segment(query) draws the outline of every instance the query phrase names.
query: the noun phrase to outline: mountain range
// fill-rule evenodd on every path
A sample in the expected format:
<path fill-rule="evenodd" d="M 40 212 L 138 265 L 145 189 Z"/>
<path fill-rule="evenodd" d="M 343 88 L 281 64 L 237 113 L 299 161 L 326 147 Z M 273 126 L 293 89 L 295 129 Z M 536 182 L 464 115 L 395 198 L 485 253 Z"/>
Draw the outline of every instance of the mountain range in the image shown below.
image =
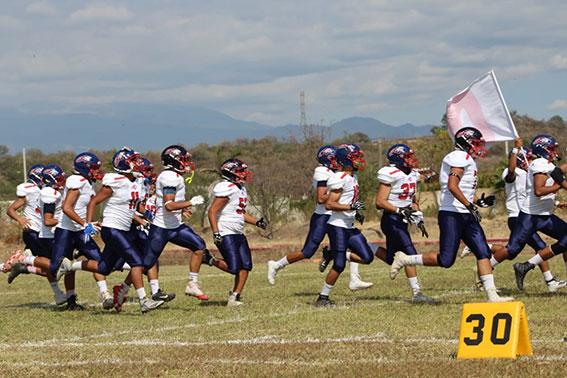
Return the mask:
<path fill-rule="evenodd" d="M 38 148 L 47 153 L 63 150 L 79 151 L 89 149 L 107 150 L 127 145 L 134 146 L 138 151 L 159 150 L 168 144 L 181 143 L 188 147 L 201 143 L 215 145 L 221 142 L 238 138 L 261 138 L 269 135 L 284 138 L 301 135 L 300 126 L 292 124 L 276 127 L 254 122 L 239 120 L 222 113 L 206 108 L 181 105 L 162 105 L 128 104 L 124 103 L 96 106 L 80 113 L 48 114 L 35 114 L 10 108 L 0 108 L 0 130 L 2 130 L 0 143 L 9 147 L 11 154 L 25 148 Z M 373 118 L 351 117 L 335 123 L 331 126 L 331 139 L 336 139 L 348 134 L 359 132 L 366 134 L 372 139 L 410 138 L 430 134 L 431 125 L 416 126 L 410 123 L 398 126 L 385 124 Z"/>

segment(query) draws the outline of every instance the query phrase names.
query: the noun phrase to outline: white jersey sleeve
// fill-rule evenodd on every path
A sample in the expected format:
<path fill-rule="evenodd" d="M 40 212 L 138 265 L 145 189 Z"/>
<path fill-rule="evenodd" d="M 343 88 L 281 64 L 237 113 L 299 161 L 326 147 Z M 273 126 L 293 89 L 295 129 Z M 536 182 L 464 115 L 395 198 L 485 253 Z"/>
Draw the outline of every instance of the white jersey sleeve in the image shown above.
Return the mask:
<path fill-rule="evenodd" d="M 23 217 L 29 221 L 29 227 L 31 231 L 40 232 L 41 228 L 42 221 L 39 207 L 40 189 L 35 183 L 31 182 L 27 182 L 21 184 L 17 186 L 16 193 L 18 197 L 25 197 L 25 203 L 22 212 Z"/>
<path fill-rule="evenodd" d="M 334 171 L 324 166 L 320 166 L 315 169 L 313 177 L 313 187 L 316 193 L 320 182 L 324 182 L 327 183 L 329 178 L 334 174 Z M 317 214 L 323 214 L 330 215 L 332 211 L 326 210 L 325 203 L 321 204 L 317 203 L 316 208 L 314 212 Z M 329 192 L 328 187 L 327 188 L 327 192 Z"/>
<path fill-rule="evenodd" d="M 70 190 L 79 190 L 79 195 L 73 207 L 78 216 L 86 221 L 87 206 L 93 196 L 95 195 L 94 186 L 87 178 L 79 175 L 73 175 L 67 178 L 63 198 L 64 200 Z M 57 227 L 72 231 L 79 231 L 84 229 L 83 225 L 77 223 L 71 219 L 64 213 L 62 215 L 61 224 Z"/>
<path fill-rule="evenodd" d="M 337 172 L 332 175 L 328 182 L 328 187 L 330 191 L 342 189 L 338 202 L 340 204 L 349 205 L 358 200 L 359 188 L 356 175 L 351 176 L 344 172 Z M 357 211 L 351 210 L 346 211 L 332 211 L 328 224 L 339 227 L 346 228 L 354 228 L 354 218 Z"/>
<path fill-rule="evenodd" d="M 41 218 L 41 228 L 39 236 L 41 238 L 54 238 L 54 229 L 58 226 L 51 227 L 45 226 L 43 221 L 45 210 L 46 205 L 54 205 L 55 207 L 53 214 L 53 217 L 60 222 L 62 213 L 61 208 L 61 202 L 62 196 L 60 192 L 50 187 L 46 187 L 41 189 L 39 202 Z"/>
<path fill-rule="evenodd" d="M 478 174 L 476 162 L 470 155 L 463 151 L 456 150 L 446 155 L 443 160 L 439 180 L 441 188 L 441 203 L 440 210 L 445 211 L 449 211 L 463 213 L 469 212 L 463 204 L 455 198 L 448 188 L 448 184 L 451 167 L 461 168 L 465 169 L 459 183 L 459 187 L 466 199 L 472 203 L 474 199 L 475 190 L 477 185 Z"/>
<path fill-rule="evenodd" d="M 175 193 L 174 202 L 180 202 L 185 201 L 186 197 L 185 190 L 185 182 L 182 176 L 175 172 L 169 170 L 161 172 L 156 181 L 156 213 L 152 224 L 162 228 L 170 229 L 174 229 L 180 226 L 182 222 L 182 210 L 169 211 L 165 208 L 164 193 L 165 188 L 173 188 Z"/>
<path fill-rule="evenodd" d="M 214 196 L 224 198 L 228 197 L 228 201 L 218 214 L 218 228 L 221 236 L 233 234 L 242 234 L 243 232 L 245 222 L 244 219 L 244 215 L 246 211 L 247 199 L 247 193 L 244 186 L 239 186 L 226 180 L 215 185 L 213 192 Z"/>
<path fill-rule="evenodd" d="M 528 170 L 526 184 L 526 197 L 521 207 L 521 211 L 528 214 L 537 215 L 551 215 L 554 207 L 556 192 L 553 192 L 543 196 L 536 196 L 534 189 L 534 176 L 538 174 L 543 174 L 547 176 L 545 186 L 552 186 L 554 181 L 550 174 L 556 167 L 553 163 L 543 158 L 537 158 L 530 163 Z"/>

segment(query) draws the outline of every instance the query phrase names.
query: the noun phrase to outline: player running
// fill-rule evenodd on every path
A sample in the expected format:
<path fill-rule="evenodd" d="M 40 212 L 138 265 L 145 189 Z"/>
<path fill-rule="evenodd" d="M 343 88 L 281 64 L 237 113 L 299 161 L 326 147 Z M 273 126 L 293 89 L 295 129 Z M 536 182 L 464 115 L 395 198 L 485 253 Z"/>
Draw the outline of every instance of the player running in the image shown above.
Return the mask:
<path fill-rule="evenodd" d="M 288 265 L 306 259 L 310 259 L 318 249 L 326 234 L 327 224 L 332 211 L 325 208 L 325 204 L 329 196 L 327 182 L 331 176 L 335 173 L 338 168 L 336 160 L 336 147 L 329 145 L 325 145 L 318 150 L 317 155 L 317 159 L 320 165 L 315 170 L 313 177 L 313 187 L 316 192 L 316 197 L 317 205 L 310 221 L 309 231 L 303 247 L 301 251 L 292 252 L 277 261 L 269 261 L 267 277 L 270 284 L 274 285 L 277 274 Z M 374 284 L 362 281 L 358 272 L 358 263 L 354 262 L 350 262 L 350 276 L 349 289 L 353 291 L 357 290 L 366 289 Z"/>
<path fill-rule="evenodd" d="M 407 255 L 401 252 L 396 253 L 390 271 L 390 276 L 393 280 L 401 268 L 410 265 L 439 266 L 449 268 L 454 264 L 461 239 L 473 252 L 477 259 L 478 272 L 488 297 L 488 302 L 504 302 L 514 300 L 510 297 L 500 297 L 494 283 L 494 278 L 490 261 L 491 256 L 484 232 L 480 225 L 481 215 L 478 210 L 477 206 L 483 207 L 492 206 L 494 202 L 494 197 L 477 198 L 475 194 L 477 183 L 477 167 L 475 159 L 485 157 L 487 152 L 484 140 L 480 131 L 472 127 L 466 127 L 457 131 L 454 137 L 456 150 L 445 156 L 442 163 L 440 178 L 441 194 L 441 205 L 438 215 L 438 219 L 440 231 L 440 252 L 432 252 L 419 255 Z"/>

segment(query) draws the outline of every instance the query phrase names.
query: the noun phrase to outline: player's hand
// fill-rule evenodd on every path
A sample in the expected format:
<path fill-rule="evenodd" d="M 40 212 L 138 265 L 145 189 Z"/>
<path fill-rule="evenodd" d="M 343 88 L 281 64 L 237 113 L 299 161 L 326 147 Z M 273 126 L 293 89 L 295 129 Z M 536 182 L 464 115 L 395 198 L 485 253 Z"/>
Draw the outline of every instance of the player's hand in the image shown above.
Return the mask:
<path fill-rule="evenodd" d="M 182 216 L 186 218 L 188 218 L 192 217 L 193 213 L 194 212 L 190 209 L 186 208 L 182 210 Z"/>
<path fill-rule="evenodd" d="M 153 217 L 153 212 L 151 210 L 147 209 L 146 209 L 144 213 L 144 217 L 148 219 L 151 222 L 152 221 L 154 216 Z"/>
<path fill-rule="evenodd" d="M 216 246 L 220 249 L 220 248 L 222 244 L 222 237 L 220 234 L 220 232 L 216 231 L 218 232 L 213 232 L 213 241 Z"/>
<path fill-rule="evenodd" d="M 519 137 L 515 139 L 515 146 L 513 146 L 519 150 L 523 145 L 523 143 L 522 138 Z"/>
<path fill-rule="evenodd" d="M 150 223 L 148 222 L 144 223 L 146 224 L 141 224 L 136 227 L 139 230 L 143 232 L 147 235 L 149 235 L 150 227 Z"/>
<path fill-rule="evenodd" d="M 550 174 L 551 178 L 559 185 L 561 186 L 564 181 L 565 181 L 565 177 L 561 168 L 557 167 L 555 167 L 553 171 Z"/>
<path fill-rule="evenodd" d="M 192 197 L 190 200 L 192 206 L 200 205 L 204 203 L 204 198 L 200 195 L 199 195 Z"/>
<path fill-rule="evenodd" d="M 91 238 L 91 236 L 94 236 L 98 234 L 101 228 L 96 224 L 94 223 L 85 223 L 84 225 L 83 238 L 85 243 L 89 241 Z"/>
<path fill-rule="evenodd" d="M 29 230 L 31 225 L 29 220 L 26 218 L 22 218 L 24 217 L 20 218 L 19 222 L 23 230 Z"/>
<path fill-rule="evenodd" d="M 407 224 L 411 223 L 411 220 L 412 214 L 416 211 L 412 209 L 411 206 L 406 206 L 408 207 L 398 208 L 397 207 L 396 212 Z"/>
<path fill-rule="evenodd" d="M 477 222 L 480 223 L 482 219 L 482 217 L 476 206 L 472 203 L 471 203 L 467 206 L 466 207 Z"/>
<path fill-rule="evenodd" d="M 353 210 L 366 210 L 365 206 L 362 201 L 358 200 L 356 201 L 350 205 L 350 209 Z"/>
<path fill-rule="evenodd" d="M 266 229 L 268 224 L 267 223 L 264 219 L 263 217 L 254 224 L 258 227 L 264 230 Z"/>
<path fill-rule="evenodd" d="M 363 225 L 365 218 L 364 214 L 363 214 L 358 211 L 356 211 L 355 216 L 355 220 L 357 221 L 362 225 Z"/>
<path fill-rule="evenodd" d="M 483 208 L 489 207 L 494 205 L 495 201 L 495 196 L 493 195 L 491 195 L 487 197 L 486 198 L 484 192 L 481 197 L 476 201 L 476 205 Z"/>
<path fill-rule="evenodd" d="M 418 229 L 421 231 L 423 237 L 429 238 L 429 235 L 426 229 L 423 221 L 422 221 L 417 224 Z"/>

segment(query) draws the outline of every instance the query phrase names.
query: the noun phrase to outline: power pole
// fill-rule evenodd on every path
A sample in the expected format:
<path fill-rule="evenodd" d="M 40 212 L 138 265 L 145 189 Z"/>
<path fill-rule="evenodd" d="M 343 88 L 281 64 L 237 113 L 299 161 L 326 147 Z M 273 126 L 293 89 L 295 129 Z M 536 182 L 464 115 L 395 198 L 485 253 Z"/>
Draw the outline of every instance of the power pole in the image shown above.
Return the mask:
<path fill-rule="evenodd" d="M 304 127 L 307 125 L 306 120 L 305 102 L 304 91 L 301 91 L 300 94 L 300 127 Z"/>
<path fill-rule="evenodd" d="M 23 162 L 23 174 L 24 178 L 23 182 L 26 182 L 27 180 L 27 169 L 26 158 L 25 149 L 24 147 L 22 152 Z"/>

